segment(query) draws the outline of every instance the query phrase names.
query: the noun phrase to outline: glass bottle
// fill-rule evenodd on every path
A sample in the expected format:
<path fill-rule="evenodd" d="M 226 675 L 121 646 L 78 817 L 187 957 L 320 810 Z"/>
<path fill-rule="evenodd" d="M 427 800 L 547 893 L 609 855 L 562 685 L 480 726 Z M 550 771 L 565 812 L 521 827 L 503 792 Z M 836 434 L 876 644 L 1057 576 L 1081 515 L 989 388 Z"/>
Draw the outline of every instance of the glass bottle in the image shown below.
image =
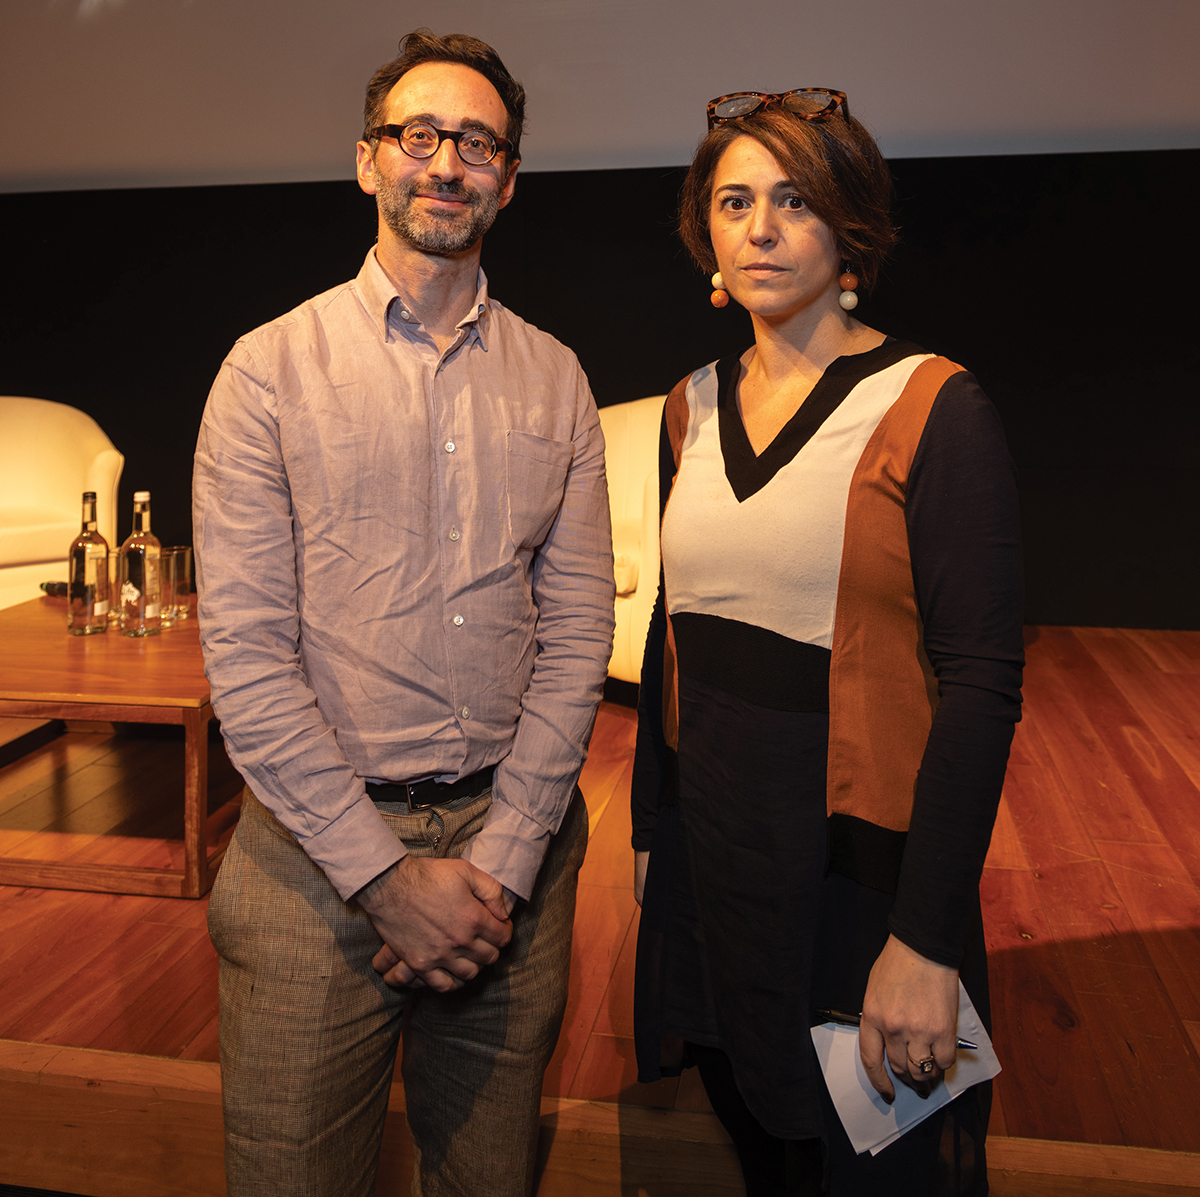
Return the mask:
<path fill-rule="evenodd" d="M 97 531 L 96 492 L 84 492 L 82 496 L 82 526 L 80 535 L 71 543 L 67 562 L 68 582 L 68 631 L 75 636 L 107 632 L 109 604 L 108 543 Z"/>
<path fill-rule="evenodd" d="M 150 491 L 137 491 L 134 496 L 133 530 L 119 550 L 118 575 L 121 633 L 126 636 L 139 637 L 158 634 L 161 629 L 160 543 L 150 530 Z"/>

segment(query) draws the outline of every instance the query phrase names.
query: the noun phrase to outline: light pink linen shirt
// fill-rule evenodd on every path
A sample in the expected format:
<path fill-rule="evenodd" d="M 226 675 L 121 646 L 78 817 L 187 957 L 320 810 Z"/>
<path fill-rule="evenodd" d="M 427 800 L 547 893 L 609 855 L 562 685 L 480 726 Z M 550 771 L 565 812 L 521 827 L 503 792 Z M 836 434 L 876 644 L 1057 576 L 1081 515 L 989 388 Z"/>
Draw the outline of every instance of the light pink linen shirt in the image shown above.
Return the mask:
<path fill-rule="evenodd" d="M 561 822 L 584 757 L 611 650 L 614 584 L 602 434 L 590 390 L 574 354 L 488 297 L 485 278 L 451 348 L 441 355 L 370 251 L 358 276 L 238 340 L 216 379 L 204 414 L 195 461 L 193 508 L 201 638 L 213 701 L 233 763 L 346 899 L 405 854 L 366 793 L 364 780 L 453 780 L 498 763 L 488 821 L 468 849 L 468 859 L 522 897 L 529 896 L 550 836 Z"/>

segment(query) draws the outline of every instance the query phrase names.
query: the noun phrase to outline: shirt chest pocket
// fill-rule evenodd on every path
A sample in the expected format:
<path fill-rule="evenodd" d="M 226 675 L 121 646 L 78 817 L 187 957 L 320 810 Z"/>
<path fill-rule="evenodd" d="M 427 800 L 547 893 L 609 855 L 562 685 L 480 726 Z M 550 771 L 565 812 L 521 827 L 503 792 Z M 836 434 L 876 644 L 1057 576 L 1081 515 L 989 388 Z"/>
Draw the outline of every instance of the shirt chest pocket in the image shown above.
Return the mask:
<path fill-rule="evenodd" d="M 507 434 L 506 463 L 510 532 L 516 548 L 534 548 L 542 543 L 561 507 L 574 448 L 572 443 L 552 440 L 519 430 L 509 430 Z"/>

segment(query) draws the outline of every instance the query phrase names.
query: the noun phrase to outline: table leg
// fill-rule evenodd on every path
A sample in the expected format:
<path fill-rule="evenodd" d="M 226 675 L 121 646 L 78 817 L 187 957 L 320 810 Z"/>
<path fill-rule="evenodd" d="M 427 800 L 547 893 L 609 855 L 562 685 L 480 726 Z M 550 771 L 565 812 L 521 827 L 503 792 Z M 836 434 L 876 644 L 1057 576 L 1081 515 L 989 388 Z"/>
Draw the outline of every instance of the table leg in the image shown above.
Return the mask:
<path fill-rule="evenodd" d="M 208 705 L 200 709 L 189 708 L 182 711 L 185 734 L 185 815 L 184 837 L 185 865 L 182 889 L 182 897 L 199 898 L 210 887 L 208 864 L 207 825 L 208 786 L 208 725 L 212 717 L 212 707 Z"/>

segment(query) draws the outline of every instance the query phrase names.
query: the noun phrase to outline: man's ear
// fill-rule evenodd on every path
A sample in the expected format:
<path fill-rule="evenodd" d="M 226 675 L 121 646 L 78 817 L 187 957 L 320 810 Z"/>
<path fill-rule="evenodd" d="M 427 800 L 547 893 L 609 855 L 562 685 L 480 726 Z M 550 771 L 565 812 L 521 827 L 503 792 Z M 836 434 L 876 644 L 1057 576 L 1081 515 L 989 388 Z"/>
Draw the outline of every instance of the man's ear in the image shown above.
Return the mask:
<path fill-rule="evenodd" d="M 511 163 L 507 173 L 506 178 L 499 197 L 499 207 L 503 208 L 512 200 L 515 189 L 515 179 L 520 162 L 518 158 Z"/>
<path fill-rule="evenodd" d="M 356 149 L 356 173 L 359 186 L 366 193 L 373 196 L 376 192 L 374 159 L 369 144 L 364 141 L 358 141 Z"/>

